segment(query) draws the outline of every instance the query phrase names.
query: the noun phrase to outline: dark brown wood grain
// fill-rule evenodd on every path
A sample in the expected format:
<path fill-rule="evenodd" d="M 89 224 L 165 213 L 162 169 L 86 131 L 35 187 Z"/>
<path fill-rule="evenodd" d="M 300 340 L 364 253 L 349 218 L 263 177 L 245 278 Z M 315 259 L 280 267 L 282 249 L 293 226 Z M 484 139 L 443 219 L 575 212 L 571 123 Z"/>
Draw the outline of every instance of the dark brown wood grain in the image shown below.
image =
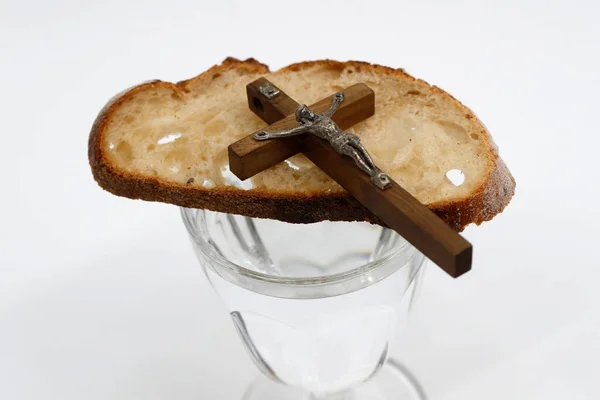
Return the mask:
<path fill-rule="evenodd" d="M 270 125 L 282 119 L 291 114 L 293 114 L 298 106 L 297 102 L 272 83 L 265 78 L 261 77 L 247 85 L 247 96 L 249 108 L 264 121 Z M 258 89 L 262 84 L 269 84 L 275 88 L 280 90 L 281 94 L 271 99 L 267 99 L 261 95 Z"/>
<path fill-rule="evenodd" d="M 245 179 L 301 151 L 316 165 L 326 173 L 390 228 L 396 231 L 426 256 L 453 277 L 458 277 L 471 269 L 472 257 L 472 245 L 394 181 L 387 189 L 381 190 L 374 185 L 369 176 L 360 170 L 351 158 L 340 155 L 325 141 L 309 134 L 304 134 L 297 137 L 256 142 L 251 135 L 231 145 L 229 149 L 231 169 L 240 179 Z M 248 85 L 249 108 L 270 125 L 264 130 L 277 131 L 298 126 L 294 113 L 298 104 L 283 92 L 273 101 L 268 101 L 257 92 L 256 88 L 267 81 L 263 78 Z M 333 118 L 343 130 L 352 125 L 374 114 L 374 94 L 365 84 L 359 84 L 344 90 L 346 98 Z M 310 107 L 315 111 L 322 112 L 330 106 L 332 95 Z M 264 99 L 260 105 L 254 98 Z M 354 102 L 348 101 L 349 96 Z"/>
<path fill-rule="evenodd" d="M 397 232 L 420 251 L 454 278 L 459 276 L 470 270 L 472 258 L 472 245 L 459 234 L 453 230 L 436 215 L 395 182 L 391 181 L 391 186 L 384 190 L 378 189 L 372 182 L 369 176 L 358 169 L 351 158 L 338 155 L 327 142 L 312 135 L 301 135 L 302 153 L 326 173 L 389 227 Z"/>
<path fill-rule="evenodd" d="M 277 164 L 299 152 L 298 137 L 292 137 L 275 140 L 257 141 L 250 135 L 230 145 L 228 150 L 230 169 L 236 176 L 243 180 L 247 179 L 261 171 Z M 269 100 L 259 94 L 257 88 L 266 81 L 264 77 L 247 85 L 248 102 L 250 109 L 267 123 L 272 124 L 267 130 L 275 131 L 292 128 L 298 126 L 294 113 L 298 104 L 283 92 L 273 99 Z M 348 129 L 353 125 L 374 115 L 374 92 L 364 84 L 360 83 L 343 90 L 345 98 L 332 118 L 342 129 Z M 332 101 L 332 95 L 312 105 L 311 109 L 319 113 L 328 109 Z"/>

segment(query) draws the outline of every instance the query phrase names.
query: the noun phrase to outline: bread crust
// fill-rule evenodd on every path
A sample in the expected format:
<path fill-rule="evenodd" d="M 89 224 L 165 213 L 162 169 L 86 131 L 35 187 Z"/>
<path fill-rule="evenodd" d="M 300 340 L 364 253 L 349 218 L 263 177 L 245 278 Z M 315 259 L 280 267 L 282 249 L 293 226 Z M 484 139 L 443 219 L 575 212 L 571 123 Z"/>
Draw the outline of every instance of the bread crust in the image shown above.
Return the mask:
<path fill-rule="evenodd" d="M 163 202 L 185 207 L 245 215 L 251 217 L 275 219 L 292 223 L 312 223 L 326 220 L 337 221 L 367 221 L 378 224 L 385 225 L 353 197 L 344 192 L 333 194 L 316 193 L 312 194 L 303 193 L 283 194 L 262 189 L 243 190 L 232 187 L 218 187 L 210 189 L 173 182 L 169 182 L 120 169 L 106 157 L 102 145 L 105 132 L 114 110 L 138 92 L 162 87 L 172 90 L 176 95 L 183 96 L 190 86 L 209 81 L 213 76 L 232 68 L 257 74 L 265 74 L 270 72 L 267 66 L 253 59 L 242 61 L 228 57 L 224 62 L 191 79 L 175 83 L 154 80 L 135 86 L 116 95 L 103 107 L 92 126 L 88 144 L 88 156 L 94 178 L 102 188 L 116 195 L 134 199 Z M 458 105 L 469 118 L 473 118 L 481 128 L 481 138 L 487 141 L 488 152 L 486 159 L 488 164 L 487 175 L 480 185 L 467 197 L 450 201 L 435 202 L 426 205 L 456 231 L 461 231 L 471 223 L 480 224 L 491 219 L 505 208 L 514 194 L 516 183 L 505 164 L 499 157 L 497 149 L 485 127 L 467 107 L 438 87 L 430 86 L 432 90 Z M 427 85 L 424 81 L 415 79 L 402 70 L 356 61 L 341 62 L 330 60 L 299 62 L 282 69 L 296 71 L 317 65 L 333 69 L 342 69 L 351 65 L 354 69 L 367 68 L 384 74 L 399 75 Z"/>

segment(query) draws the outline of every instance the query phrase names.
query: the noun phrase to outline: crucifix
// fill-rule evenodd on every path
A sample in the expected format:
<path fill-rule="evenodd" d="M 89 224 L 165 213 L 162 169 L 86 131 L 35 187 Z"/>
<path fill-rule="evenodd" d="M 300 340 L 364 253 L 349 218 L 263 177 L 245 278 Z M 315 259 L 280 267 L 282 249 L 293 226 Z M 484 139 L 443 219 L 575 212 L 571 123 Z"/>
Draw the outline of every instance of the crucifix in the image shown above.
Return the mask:
<path fill-rule="evenodd" d="M 470 270 L 472 258 L 472 248 L 471 244 L 378 168 L 357 136 L 343 130 L 375 114 L 375 94 L 367 85 L 360 83 L 349 87 L 310 106 L 300 105 L 264 77 L 247 85 L 247 94 L 250 109 L 266 122 L 269 126 L 230 145 L 228 150 L 230 169 L 235 175 L 244 180 L 300 152 L 331 177 L 386 225 L 397 232 L 451 276 L 457 277 Z"/>

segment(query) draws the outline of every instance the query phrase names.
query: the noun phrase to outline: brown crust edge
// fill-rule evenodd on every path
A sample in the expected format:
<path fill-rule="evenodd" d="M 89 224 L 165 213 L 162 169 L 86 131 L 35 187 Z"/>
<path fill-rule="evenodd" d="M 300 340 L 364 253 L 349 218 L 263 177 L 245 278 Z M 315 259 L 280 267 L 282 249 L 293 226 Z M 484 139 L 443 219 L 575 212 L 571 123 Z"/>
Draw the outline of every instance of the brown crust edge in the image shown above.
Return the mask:
<path fill-rule="evenodd" d="M 120 93 L 109 101 L 99 113 L 91 129 L 88 144 L 88 156 L 94 178 L 101 187 L 116 195 L 129 198 L 168 203 L 184 207 L 195 208 L 245 215 L 250 217 L 275 219 L 293 223 L 312 223 L 326 220 L 337 221 L 368 221 L 380 224 L 379 220 L 361 204 L 352 197 L 345 194 L 328 195 L 324 194 L 306 194 L 290 195 L 258 190 L 245 191 L 230 187 L 207 189 L 169 182 L 165 183 L 157 179 L 117 169 L 104 155 L 101 144 L 105 129 L 113 111 L 137 92 L 158 86 L 168 88 L 179 94 L 187 92 L 190 85 L 200 83 L 225 70 L 236 68 L 254 73 L 269 73 L 268 67 L 253 59 L 242 61 L 228 57 L 222 64 L 214 66 L 197 77 L 174 84 L 156 80 L 140 84 Z M 459 200 L 426 205 L 456 231 L 461 231 L 471 223 L 479 224 L 490 220 L 507 206 L 515 192 L 515 181 L 504 163 L 500 158 L 488 133 L 483 128 L 482 135 L 487 140 L 492 153 L 488 155 L 490 164 L 489 173 L 472 195 Z M 443 90 L 412 77 L 402 70 L 356 61 L 341 62 L 330 60 L 295 63 L 282 69 L 293 71 L 320 64 L 330 68 L 365 67 L 387 74 L 401 75 L 425 84 L 443 96 L 447 96 L 483 127 L 470 110 Z"/>

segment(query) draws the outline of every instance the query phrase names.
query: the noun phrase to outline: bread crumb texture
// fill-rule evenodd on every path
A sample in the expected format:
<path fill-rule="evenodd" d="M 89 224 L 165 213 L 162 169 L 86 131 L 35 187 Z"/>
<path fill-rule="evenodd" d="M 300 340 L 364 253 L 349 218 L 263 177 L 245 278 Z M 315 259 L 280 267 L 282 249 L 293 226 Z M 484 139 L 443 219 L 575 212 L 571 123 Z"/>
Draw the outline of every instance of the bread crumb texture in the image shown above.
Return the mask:
<path fill-rule="evenodd" d="M 484 179 L 494 155 L 489 153 L 489 136 L 470 112 L 441 91 L 401 73 L 391 74 L 356 63 L 312 63 L 301 68 L 292 66 L 273 73 L 260 74 L 233 68 L 211 74 L 195 84 L 185 85 L 178 91 L 166 85 L 155 84 L 130 96 L 112 114 L 102 144 L 109 159 L 125 171 L 148 176 L 155 176 L 168 181 L 211 188 L 231 184 L 242 186 L 228 173 L 227 146 L 264 126 L 263 122 L 248 109 L 245 93 L 246 84 L 264 75 L 300 103 L 311 104 L 333 93 L 360 82 L 366 83 L 376 94 L 376 115 L 347 130 L 359 136 L 378 166 L 419 200 L 426 204 L 468 196 Z M 244 187 L 271 191 L 283 194 L 303 192 L 307 194 L 344 192 L 342 188 L 305 157 L 300 154 L 251 178 Z M 456 170 L 464 175 L 464 180 L 457 182 L 450 179 L 447 172 Z"/>
<path fill-rule="evenodd" d="M 359 136 L 379 167 L 458 231 L 471 222 L 480 223 L 502 211 L 514 194 L 515 181 L 498 154 L 498 150 L 487 130 L 471 111 L 443 90 L 412 77 L 401 70 L 354 61 L 344 62 L 325 60 L 294 64 L 274 72 L 252 59 L 242 61 L 229 59 L 194 78 L 176 84 L 152 80 L 116 95 L 99 114 L 90 133 L 89 156 L 94 176 L 101 186 L 115 194 L 128 197 L 295 222 L 314 222 L 325 219 L 379 221 L 301 153 L 241 183 L 228 169 L 227 146 L 264 127 L 265 123 L 248 109 L 245 85 L 264 75 L 297 101 L 309 105 L 361 81 L 375 91 L 375 115 L 348 130 Z"/>

